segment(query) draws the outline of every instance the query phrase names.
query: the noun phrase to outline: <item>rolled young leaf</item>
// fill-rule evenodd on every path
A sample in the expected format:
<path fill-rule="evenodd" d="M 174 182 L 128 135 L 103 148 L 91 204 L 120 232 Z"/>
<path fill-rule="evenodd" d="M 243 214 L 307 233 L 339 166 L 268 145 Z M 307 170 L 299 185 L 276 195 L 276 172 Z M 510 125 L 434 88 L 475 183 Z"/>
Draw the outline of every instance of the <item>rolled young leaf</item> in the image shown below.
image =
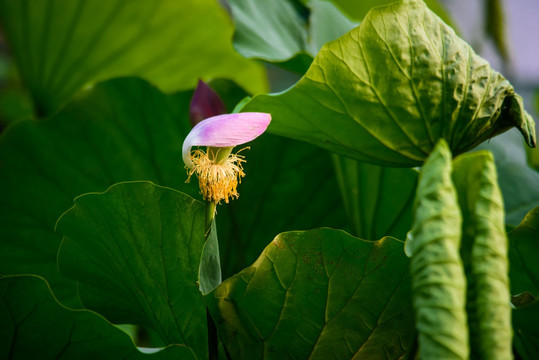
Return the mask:
<path fill-rule="evenodd" d="M 522 99 L 515 92 L 510 83 L 494 70 L 445 24 L 419 0 L 397 2 L 371 10 L 361 25 L 334 41 L 327 43 L 320 51 L 306 74 L 294 87 L 280 94 L 255 96 L 242 111 L 271 112 L 273 119 L 269 131 L 276 134 L 306 141 L 338 153 L 364 161 L 387 166 L 413 166 L 421 164 L 428 156 L 439 138 L 446 139 L 453 154 L 457 155 L 514 126 L 519 129 L 529 146 L 535 146 L 534 120 L 523 108 Z"/>
<path fill-rule="evenodd" d="M 460 205 L 463 215 L 462 257 L 465 263 L 468 285 L 467 307 L 472 359 L 494 360 L 499 359 L 512 359 L 512 336 L 508 265 L 508 244 L 504 226 L 504 210 L 501 192 L 497 183 L 497 175 L 492 154 L 484 151 L 464 155 L 456 159 L 454 163 L 453 179 L 458 192 Z"/>
<path fill-rule="evenodd" d="M 413 302 L 416 313 L 416 326 L 418 331 L 420 359 L 467 359 L 469 354 L 468 333 L 465 310 L 466 290 L 466 283 L 463 266 L 459 254 L 462 218 L 457 201 L 457 195 L 451 179 L 451 154 L 447 143 L 441 139 L 421 170 L 415 204 L 415 217 L 413 226 L 406 244 L 411 257 L 412 291 Z"/>

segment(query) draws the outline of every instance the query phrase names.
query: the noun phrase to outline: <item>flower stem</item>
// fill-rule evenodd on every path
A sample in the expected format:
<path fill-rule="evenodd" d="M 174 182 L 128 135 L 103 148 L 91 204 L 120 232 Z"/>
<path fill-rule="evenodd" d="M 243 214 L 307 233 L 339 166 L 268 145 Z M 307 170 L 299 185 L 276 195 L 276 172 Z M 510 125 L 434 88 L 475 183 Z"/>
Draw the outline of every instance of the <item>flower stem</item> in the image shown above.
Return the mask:
<path fill-rule="evenodd" d="M 206 309 L 207 322 L 208 342 L 209 360 L 218 360 L 218 341 L 217 330 L 214 322 L 208 309 Z M 206 241 L 210 233 L 212 227 L 212 223 L 215 217 L 216 207 L 217 203 L 214 201 L 206 203 L 205 226 L 205 241 Z"/>
<path fill-rule="evenodd" d="M 210 202 L 206 202 L 205 226 L 205 240 L 207 240 L 207 237 L 211 228 L 212 222 L 215 216 L 216 208 L 217 203 L 214 201 Z"/>

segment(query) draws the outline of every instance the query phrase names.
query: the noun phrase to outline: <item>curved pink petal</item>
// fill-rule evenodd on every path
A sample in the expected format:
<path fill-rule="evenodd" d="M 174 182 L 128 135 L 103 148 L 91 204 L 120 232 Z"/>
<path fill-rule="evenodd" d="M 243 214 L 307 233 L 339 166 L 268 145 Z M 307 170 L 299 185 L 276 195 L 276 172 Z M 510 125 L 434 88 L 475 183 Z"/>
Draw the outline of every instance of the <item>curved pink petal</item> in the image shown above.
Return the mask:
<path fill-rule="evenodd" d="M 204 120 L 199 123 L 193 128 L 184 141 L 182 148 L 182 156 L 185 164 L 192 169 L 192 162 L 190 156 L 192 146 L 230 147 L 242 144 L 250 141 L 261 135 L 267 128 L 271 120 L 271 115 L 266 113 L 256 113 L 240 113 L 221 115 L 215 116 Z"/>

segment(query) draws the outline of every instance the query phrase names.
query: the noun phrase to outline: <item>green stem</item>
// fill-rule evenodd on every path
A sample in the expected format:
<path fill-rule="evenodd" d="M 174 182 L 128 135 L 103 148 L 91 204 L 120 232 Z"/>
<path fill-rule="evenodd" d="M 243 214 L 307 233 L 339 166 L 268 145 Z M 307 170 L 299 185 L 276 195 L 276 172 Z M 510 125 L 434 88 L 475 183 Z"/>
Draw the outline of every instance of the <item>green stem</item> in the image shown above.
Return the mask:
<path fill-rule="evenodd" d="M 207 322 L 208 342 L 209 360 L 218 360 L 218 341 L 217 330 L 214 322 L 208 309 L 206 309 Z M 217 203 L 213 201 L 206 203 L 205 226 L 205 241 L 211 231 L 212 223 L 215 217 L 216 207 Z"/>
<path fill-rule="evenodd" d="M 218 360 L 218 338 L 216 326 L 208 310 L 206 310 L 207 318 L 208 340 L 209 360 Z M 207 150 L 208 156 L 218 164 L 223 163 L 227 159 L 231 152 L 233 147 L 218 148 L 208 147 Z M 217 203 L 214 201 L 206 203 L 205 226 L 205 241 L 210 233 L 213 221 L 215 217 Z"/>
<path fill-rule="evenodd" d="M 206 232 L 205 234 L 206 240 L 208 235 L 211 228 L 212 222 L 215 216 L 216 206 L 216 202 L 207 202 L 206 205 L 205 224 L 205 228 Z"/>

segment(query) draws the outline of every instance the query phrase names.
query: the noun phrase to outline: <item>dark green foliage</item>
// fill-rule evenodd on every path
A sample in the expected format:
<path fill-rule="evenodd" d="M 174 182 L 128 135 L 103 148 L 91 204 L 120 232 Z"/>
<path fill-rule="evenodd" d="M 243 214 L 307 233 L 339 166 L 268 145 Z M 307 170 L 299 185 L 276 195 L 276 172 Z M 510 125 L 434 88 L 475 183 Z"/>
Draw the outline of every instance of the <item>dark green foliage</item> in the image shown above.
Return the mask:
<path fill-rule="evenodd" d="M 539 233 L 539 177 L 527 163 L 521 134 L 528 146 L 535 146 L 534 123 L 512 85 L 441 20 L 450 21 L 437 0 L 365 0 L 229 0 L 229 13 L 215 0 L 113 0 L 102 2 L 82 0 L 0 0 L 0 86 L 0 150 L 0 288 L 0 358 L 116 359 L 120 358 L 205 359 L 217 348 L 221 359 L 507 359 L 514 356 L 532 360 L 538 357 Z M 224 101 L 227 111 L 264 111 L 273 115 L 268 134 L 237 148 L 246 159 L 239 199 L 219 206 L 211 230 L 195 177 L 187 185 L 181 145 L 191 128 L 188 116 L 193 87 L 199 79 L 206 80 Z M 489 32 L 503 53 L 502 11 L 498 1 L 490 1 Z M 268 94 L 264 67 L 241 56 L 269 62 L 272 88 L 279 88 L 276 74 L 288 85 L 303 76 L 295 85 L 279 94 Z M 136 345 L 164 349 L 140 349 L 111 322 L 129 324 Z M 219 348 L 213 337 L 211 314 L 220 336 Z M 465 153 L 479 144 L 492 152 Z M 513 134 L 485 142 L 514 126 Z"/>

